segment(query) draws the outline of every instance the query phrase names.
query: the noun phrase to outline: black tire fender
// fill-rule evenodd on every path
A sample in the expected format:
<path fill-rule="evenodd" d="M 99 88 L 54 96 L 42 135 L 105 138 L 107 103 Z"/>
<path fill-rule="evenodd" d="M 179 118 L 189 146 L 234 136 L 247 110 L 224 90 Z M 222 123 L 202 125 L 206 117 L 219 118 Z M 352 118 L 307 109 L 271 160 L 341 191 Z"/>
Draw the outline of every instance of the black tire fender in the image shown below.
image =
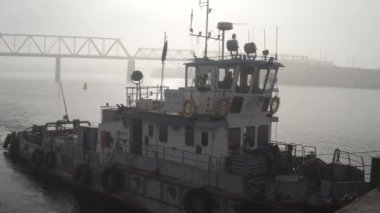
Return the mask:
<path fill-rule="evenodd" d="M 193 189 L 186 193 L 186 194 L 184 198 L 184 208 L 186 213 L 207 213 L 212 212 L 212 208 L 213 206 L 211 197 L 210 193 L 203 189 Z"/>
<path fill-rule="evenodd" d="M 124 179 L 125 179 L 123 174 L 118 168 L 114 167 L 111 167 L 104 169 L 103 173 L 102 171 L 100 182 L 102 187 L 105 192 L 110 193 L 116 193 L 121 191 L 124 183 Z"/>
<path fill-rule="evenodd" d="M 83 187 L 87 185 L 91 182 L 92 176 L 92 172 L 91 167 L 87 164 L 83 163 L 76 165 L 73 175 L 73 179 L 74 183 L 78 186 Z"/>
<path fill-rule="evenodd" d="M 54 151 L 48 151 L 44 154 L 43 163 L 45 168 L 49 169 L 55 167 L 56 163 L 56 155 Z"/>
<path fill-rule="evenodd" d="M 33 151 L 30 161 L 30 166 L 32 169 L 33 170 L 39 170 L 41 168 L 43 160 L 43 154 L 42 150 L 38 149 L 37 149 Z"/>
<path fill-rule="evenodd" d="M 12 133 L 11 133 L 7 135 L 5 141 L 4 139 L 3 148 L 6 149 L 7 149 L 11 141 L 12 137 Z"/>

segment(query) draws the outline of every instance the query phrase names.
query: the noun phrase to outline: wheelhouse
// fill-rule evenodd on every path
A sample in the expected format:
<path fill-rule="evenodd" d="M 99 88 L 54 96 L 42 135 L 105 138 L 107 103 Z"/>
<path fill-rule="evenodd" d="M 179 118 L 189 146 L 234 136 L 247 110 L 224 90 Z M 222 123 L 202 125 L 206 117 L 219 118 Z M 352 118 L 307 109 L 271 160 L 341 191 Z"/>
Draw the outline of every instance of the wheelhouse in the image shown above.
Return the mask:
<path fill-rule="evenodd" d="M 185 81 L 185 88 L 197 89 L 200 91 L 230 91 L 239 94 L 255 94 L 270 93 L 272 92 L 277 81 L 277 75 L 280 67 L 284 67 L 280 63 L 267 61 L 260 61 L 236 59 L 230 59 L 232 60 L 217 61 L 201 60 L 186 64 Z"/>

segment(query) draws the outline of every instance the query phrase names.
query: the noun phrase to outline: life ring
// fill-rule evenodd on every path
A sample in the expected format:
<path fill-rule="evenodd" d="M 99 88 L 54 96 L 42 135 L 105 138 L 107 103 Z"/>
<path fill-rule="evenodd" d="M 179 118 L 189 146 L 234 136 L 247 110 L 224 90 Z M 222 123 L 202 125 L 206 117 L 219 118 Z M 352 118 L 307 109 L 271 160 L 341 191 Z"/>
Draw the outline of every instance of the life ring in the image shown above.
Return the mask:
<path fill-rule="evenodd" d="M 205 190 L 203 189 L 195 189 L 188 192 L 187 192 L 184 198 L 184 208 L 186 213 L 207 213 L 212 212 L 212 202 L 210 194 Z"/>
<path fill-rule="evenodd" d="M 90 183 L 92 174 L 92 171 L 89 165 L 87 164 L 82 163 L 78 165 L 75 168 L 73 175 L 73 180 L 75 184 L 76 185 L 81 187 L 85 186 Z"/>
<path fill-rule="evenodd" d="M 186 118 L 190 118 L 191 117 L 196 113 L 197 109 L 196 103 L 192 100 L 188 100 L 184 102 L 182 106 L 181 114 L 185 116 Z"/>
<path fill-rule="evenodd" d="M 118 169 L 115 167 L 109 167 L 111 168 L 106 168 L 102 173 L 100 182 L 102 187 L 105 192 L 110 193 L 116 193 L 121 191 L 124 183 L 124 176 L 122 172 Z"/>
<path fill-rule="evenodd" d="M 221 116 L 225 116 L 229 113 L 231 105 L 230 106 L 230 102 L 228 98 L 222 98 L 220 99 L 216 102 L 214 107 L 215 109 L 216 114 Z"/>
<path fill-rule="evenodd" d="M 32 154 L 30 161 L 30 166 L 32 169 L 33 170 L 39 170 L 41 167 L 43 160 L 43 154 L 42 150 L 38 149 L 36 149 Z"/>
<path fill-rule="evenodd" d="M 50 151 L 46 152 L 43 158 L 43 163 L 45 168 L 49 169 L 55 166 L 56 162 L 56 155 L 54 151 Z"/>
<path fill-rule="evenodd" d="M 275 114 L 278 110 L 280 105 L 280 98 L 277 96 L 273 96 L 275 97 L 271 98 L 269 109 L 269 111 L 271 115 Z"/>

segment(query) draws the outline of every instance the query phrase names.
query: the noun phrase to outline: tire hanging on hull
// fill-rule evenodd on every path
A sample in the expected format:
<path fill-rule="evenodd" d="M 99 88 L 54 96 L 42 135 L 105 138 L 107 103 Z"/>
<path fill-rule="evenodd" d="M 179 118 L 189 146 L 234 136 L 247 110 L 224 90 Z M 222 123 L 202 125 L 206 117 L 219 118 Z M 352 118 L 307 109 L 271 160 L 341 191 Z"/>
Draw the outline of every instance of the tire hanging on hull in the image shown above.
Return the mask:
<path fill-rule="evenodd" d="M 104 170 L 101 175 L 101 179 L 100 182 L 102 187 L 105 192 L 110 193 L 116 193 L 121 191 L 124 183 L 124 177 L 123 173 L 117 168 L 115 167 L 109 167 Z"/>
<path fill-rule="evenodd" d="M 7 135 L 5 141 L 4 139 L 3 148 L 6 149 L 7 149 L 11 141 L 12 135 L 12 133 L 11 133 Z"/>
<path fill-rule="evenodd" d="M 82 187 L 86 186 L 89 184 L 90 184 L 92 177 L 92 171 L 89 165 L 87 164 L 82 163 L 78 165 L 75 168 L 73 175 L 73 180 L 75 184 L 76 185 Z"/>
<path fill-rule="evenodd" d="M 11 132 L 13 133 L 8 134 L 4 142 L 3 147 L 4 149 L 8 149 L 8 152 L 11 159 L 13 160 L 17 159 L 17 158 L 19 155 L 18 151 L 19 147 L 19 139 L 17 135 L 16 136 L 16 132 Z"/>
<path fill-rule="evenodd" d="M 55 168 L 56 162 L 56 155 L 54 151 L 49 151 L 45 153 L 43 158 L 43 162 L 44 168 L 49 169 L 53 168 L 54 166 Z"/>
<path fill-rule="evenodd" d="M 37 149 L 33 151 L 30 161 L 30 166 L 33 171 L 37 171 L 40 170 L 43 162 L 43 154 L 42 150 L 38 149 Z"/>
<path fill-rule="evenodd" d="M 196 190 L 191 190 L 185 195 L 184 200 L 184 208 L 186 213 L 207 213 L 212 212 L 212 200 L 210 194 L 206 190 L 202 189 L 194 189 Z"/>

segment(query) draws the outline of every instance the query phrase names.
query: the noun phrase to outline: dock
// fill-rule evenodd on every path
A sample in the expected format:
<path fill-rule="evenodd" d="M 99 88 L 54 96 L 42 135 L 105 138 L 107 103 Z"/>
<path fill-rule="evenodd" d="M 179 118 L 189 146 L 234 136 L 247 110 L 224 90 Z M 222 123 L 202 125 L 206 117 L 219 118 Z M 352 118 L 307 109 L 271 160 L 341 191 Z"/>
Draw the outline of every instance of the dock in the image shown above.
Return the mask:
<path fill-rule="evenodd" d="M 380 187 L 378 187 L 373 189 L 350 204 L 336 211 L 335 213 L 364 213 L 362 212 L 371 213 L 378 213 L 380 210 Z"/>

